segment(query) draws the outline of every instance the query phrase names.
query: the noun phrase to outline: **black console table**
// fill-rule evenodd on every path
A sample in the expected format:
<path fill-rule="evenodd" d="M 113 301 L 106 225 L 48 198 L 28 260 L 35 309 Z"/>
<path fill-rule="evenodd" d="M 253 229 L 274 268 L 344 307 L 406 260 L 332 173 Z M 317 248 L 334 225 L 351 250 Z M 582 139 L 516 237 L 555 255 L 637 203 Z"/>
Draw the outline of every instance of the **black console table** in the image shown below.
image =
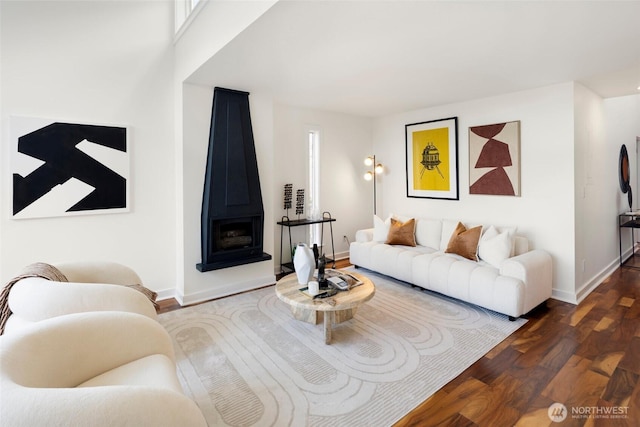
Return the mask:
<path fill-rule="evenodd" d="M 320 245 L 323 249 L 324 227 L 325 222 L 329 224 L 332 250 L 332 258 L 326 258 L 327 264 L 332 263 L 332 268 L 335 268 L 335 251 L 333 234 L 332 223 L 336 221 L 329 212 L 323 212 L 321 219 L 296 219 L 292 220 L 287 217 L 289 216 L 283 216 L 281 220 L 277 224 L 281 226 L 280 255 L 280 259 L 281 273 L 287 273 L 294 272 L 293 260 L 288 263 L 283 263 L 282 253 L 284 228 L 286 227 L 288 231 L 289 237 L 290 253 L 293 253 L 293 247 L 291 237 L 291 227 L 303 226 L 315 224 L 321 224 L 321 240 Z"/>
<path fill-rule="evenodd" d="M 627 262 L 631 260 L 633 262 L 636 255 L 635 248 L 636 243 L 635 240 L 635 229 L 640 228 L 640 211 L 623 213 L 619 215 L 619 244 L 620 266 L 630 268 L 640 269 L 640 266 L 632 265 L 626 265 Z M 623 261 L 622 256 L 622 229 L 631 229 L 632 256 Z M 639 252 L 638 256 L 640 256 Z"/>

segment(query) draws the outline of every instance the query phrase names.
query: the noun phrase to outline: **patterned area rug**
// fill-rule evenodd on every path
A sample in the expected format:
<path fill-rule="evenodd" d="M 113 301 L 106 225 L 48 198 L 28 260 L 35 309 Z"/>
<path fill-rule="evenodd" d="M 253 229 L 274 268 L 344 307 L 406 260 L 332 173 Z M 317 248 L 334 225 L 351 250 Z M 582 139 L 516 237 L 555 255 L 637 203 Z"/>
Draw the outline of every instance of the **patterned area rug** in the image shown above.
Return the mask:
<path fill-rule="evenodd" d="M 178 361 L 178 370 L 185 390 L 201 408 L 210 426 L 381 426 L 393 424 L 485 354 L 526 322 L 523 318 L 511 323 L 505 316 L 419 289 L 360 268 L 359 273 L 367 275 L 376 284 L 376 296 L 360 308 L 353 319 L 334 326 L 332 345 L 325 345 L 322 324 L 313 325 L 294 320 L 287 305 L 277 298 L 273 286 L 160 315 L 160 321 L 173 337 Z"/>

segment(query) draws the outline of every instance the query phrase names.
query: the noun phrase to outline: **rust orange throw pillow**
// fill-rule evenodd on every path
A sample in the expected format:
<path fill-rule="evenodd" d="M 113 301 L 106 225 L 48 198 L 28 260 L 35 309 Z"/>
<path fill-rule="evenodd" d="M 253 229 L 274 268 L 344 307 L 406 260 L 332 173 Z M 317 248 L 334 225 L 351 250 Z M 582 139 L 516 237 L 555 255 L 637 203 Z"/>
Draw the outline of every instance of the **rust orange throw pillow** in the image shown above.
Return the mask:
<path fill-rule="evenodd" d="M 415 235 L 415 219 L 411 219 L 405 222 L 400 221 L 392 217 L 390 226 L 386 242 L 386 244 L 395 245 L 416 246 Z"/>
<path fill-rule="evenodd" d="M 481 234 L 482 226 L 478 226 L 467 230 L 465 226 L 459 222 L 452 235 L 445 252 L 459 255 L 474 261 L 477 261 L 477 252 L 478 244 Z"/>

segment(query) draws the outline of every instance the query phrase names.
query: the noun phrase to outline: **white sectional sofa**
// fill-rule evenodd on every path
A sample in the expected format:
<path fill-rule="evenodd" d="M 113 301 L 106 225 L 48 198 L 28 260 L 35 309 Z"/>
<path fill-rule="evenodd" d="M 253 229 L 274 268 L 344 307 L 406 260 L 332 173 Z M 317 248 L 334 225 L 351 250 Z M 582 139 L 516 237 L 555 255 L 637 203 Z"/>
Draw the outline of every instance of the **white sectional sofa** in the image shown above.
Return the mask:
<path fill-rule="evenodd" d="M 409 283 L 430 290 L 507 315 L 512 319 L 523 315 L 550 298 L 552 290 L 552 258 L 546 251 L 539 249 L 530 250 L 527 238 L 515 234 L 516 229 L 485 226 L 478 230 L 476 225 L 468 225 L 460 236 L 470 233 L 472 228 L 479 237 L 477 245 L 477 257 L 473 260 L 457 254 L 452 241 L 452 235 L 461 231 L 456 229 L 459 221 L 419 218 L 413 219 L 415 244 L 395 244 L 389 231 L 391 227 L 391 217 L 384 221 L 374 216 L 374 228 L 357 231 L 355 241 L 350 244 L 350 261 L 357 267 L 362 267 Z M 412 218 L 396 217 L 394 224 L 404 225 L 405 236 L 409 234 L 408 228 Z"/>

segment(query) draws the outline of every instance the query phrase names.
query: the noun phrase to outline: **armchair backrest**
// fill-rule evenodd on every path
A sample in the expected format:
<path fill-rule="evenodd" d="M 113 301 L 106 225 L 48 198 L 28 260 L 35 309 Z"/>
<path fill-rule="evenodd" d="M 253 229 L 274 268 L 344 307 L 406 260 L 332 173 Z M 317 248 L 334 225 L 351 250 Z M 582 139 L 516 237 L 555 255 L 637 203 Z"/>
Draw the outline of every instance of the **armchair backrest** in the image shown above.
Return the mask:
<path fill-rule="evenodd" d="M 95 261 L 81 261 L 76 262 L 57 263 L 53 265 L 64 274 L 69 282 L 92 283 L 106 283 L 124 285 L 143 284 L 137 273 L 131 268 L 121 264 L 113 262 Z"/>
<path fill-rule="evenodd" d="M 119 312 L 91 312 L 72 314 L 48 319 L 28 326 L 13 334 L 6 334 L 0 337 L 0 374 L 3 386 L 8 381 L 24 387 L 41 388 L 72 388 L 100 374 L 125 364 L 153 354 L 163 354 L 175 361 L 172 343 L 168 334 L 159 323 L 145 316 L 133 313 Z"/>

